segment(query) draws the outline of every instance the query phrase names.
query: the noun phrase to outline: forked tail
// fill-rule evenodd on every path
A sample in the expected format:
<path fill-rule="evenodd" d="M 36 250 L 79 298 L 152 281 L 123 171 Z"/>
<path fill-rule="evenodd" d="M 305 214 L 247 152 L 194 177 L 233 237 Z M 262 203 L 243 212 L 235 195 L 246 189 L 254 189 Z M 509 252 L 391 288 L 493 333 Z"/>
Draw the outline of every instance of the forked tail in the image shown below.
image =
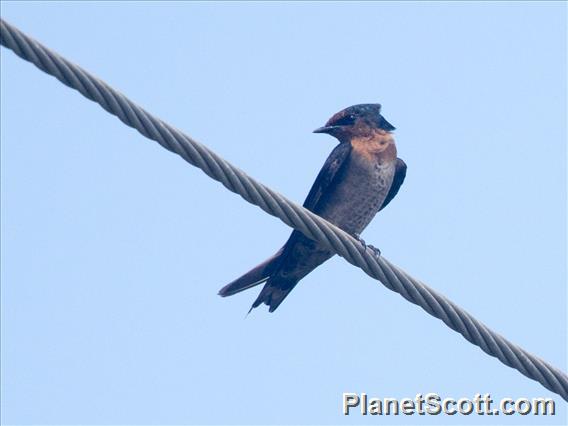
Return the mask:
<path fill-rule="evenodd" d="M 273 272 L 275 271 L 279 264 L 280 256 L 283 253 L 281 248 L 277 253 L 252 269 L 240 277 L 225 286 L 219 290 L 218 294 L 223 297 L 230 296 L 263 283 L 268 280 Z"/>
<path fill-rule="evenodd" d="M 249 312 L 263 303 L 269 306 L 269 312 L 274 312 L 292 290 L 299 281 L 299 277 L 283 277 L 278 271 L 276 274 L 270 277 L 257 298 L 250 308 Z"/>

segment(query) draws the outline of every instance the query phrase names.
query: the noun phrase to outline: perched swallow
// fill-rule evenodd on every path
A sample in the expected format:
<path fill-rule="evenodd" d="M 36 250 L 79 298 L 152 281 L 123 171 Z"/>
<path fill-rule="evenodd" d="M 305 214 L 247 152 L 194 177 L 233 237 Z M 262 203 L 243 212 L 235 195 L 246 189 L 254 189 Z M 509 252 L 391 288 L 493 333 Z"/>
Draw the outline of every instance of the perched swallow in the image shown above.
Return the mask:
<path fill-rule="evenodd" d="M 331 153 L 317 177 L 305 201 L 303 206 L 339 227 L 359 240 L 359 235 L 378 212 L 386 206 L 396 195 L 405 178 L 407 165 L 397 157 L 397 151 L 392 131 L 396 129 L 380 114 L 381 104 L 361 104 L 349 107 L 333 115 L 324 126 L 317 129 L 313 133 L 326 133 L 338 139 L 339 143 Z M 302 278 L 334 255 L 333 251 L 294 230 L 286 243 L 277 253 L 219 291 L 219 295 L 225 297 L 266 282 L 256 301 L 252 305 L 251 310 L 263 303 L 269 306 L 269 312 L 273 312 Z"/>

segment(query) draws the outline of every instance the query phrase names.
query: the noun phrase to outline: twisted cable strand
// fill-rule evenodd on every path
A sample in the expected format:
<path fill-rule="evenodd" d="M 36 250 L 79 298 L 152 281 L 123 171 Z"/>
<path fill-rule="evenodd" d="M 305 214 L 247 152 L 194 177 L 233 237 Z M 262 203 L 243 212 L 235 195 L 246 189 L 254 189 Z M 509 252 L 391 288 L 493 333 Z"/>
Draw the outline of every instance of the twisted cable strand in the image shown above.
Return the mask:
<path fill-rule="evenodd" d="M 137 130 L 143 135 L 157 142 L 168 150 L 179 155 L 188 162 L 204 171 L 210 177 L 218 181 L 231 191 L 314 240 L 326 245 L 353 265 L 361 268 L 370 276 L 378 280 L 389 289 L 400 294 L 407 300 L 419 306 L 488 354 L 499 359 L 502 363 L 517 370 L 568 401 L 568 375 L 519 347 L 493 331 L 439 293 L 413 278 L 381 256 L 377 258 L 373 252 L 358 241 L 337 227 L 258 182 L 207 148 L 171 126 L 156 118 L 102 81 L 43 46 L 1 19 L 0 42 L 19 56 L 101 106 L 108 112 L 116 116 L 125 124 Z"/>

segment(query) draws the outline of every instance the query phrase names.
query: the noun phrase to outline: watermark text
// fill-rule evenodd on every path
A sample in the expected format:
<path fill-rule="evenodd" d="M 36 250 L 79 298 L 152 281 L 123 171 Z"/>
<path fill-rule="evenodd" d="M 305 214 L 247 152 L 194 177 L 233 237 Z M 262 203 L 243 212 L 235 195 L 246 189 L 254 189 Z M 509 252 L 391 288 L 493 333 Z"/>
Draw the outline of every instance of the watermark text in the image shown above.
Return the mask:
<path fill-rule="evenodd" d="M 444 414 L 449 415 L 501 415 L 555 415 L 555 401 L 551 398 L 503 398 L 495 403 L 488 393 L 482 395 L 478 393 L 471 398 L 441 398 L 437 393 L 418 394 L 413 398 L 382 398 L 370 397 L 365 393 L 343 393 L 342 406 L 343 414 L 348 415 L 357 412 L 363 415 L 436 415 Z"/>

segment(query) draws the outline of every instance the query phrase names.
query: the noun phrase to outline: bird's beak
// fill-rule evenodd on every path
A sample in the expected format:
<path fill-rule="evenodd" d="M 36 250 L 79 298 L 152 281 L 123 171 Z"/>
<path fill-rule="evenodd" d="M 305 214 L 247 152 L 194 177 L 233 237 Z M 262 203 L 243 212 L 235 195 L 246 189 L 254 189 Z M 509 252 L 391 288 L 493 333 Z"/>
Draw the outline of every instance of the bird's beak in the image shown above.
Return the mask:
<path fill-rule="evenodd" d="M 341 126 L 324 126 L 314 130 L 313 133 L 324 133 L 329 134 L 334 133 L 332 132 L 340 127 Z"/>

